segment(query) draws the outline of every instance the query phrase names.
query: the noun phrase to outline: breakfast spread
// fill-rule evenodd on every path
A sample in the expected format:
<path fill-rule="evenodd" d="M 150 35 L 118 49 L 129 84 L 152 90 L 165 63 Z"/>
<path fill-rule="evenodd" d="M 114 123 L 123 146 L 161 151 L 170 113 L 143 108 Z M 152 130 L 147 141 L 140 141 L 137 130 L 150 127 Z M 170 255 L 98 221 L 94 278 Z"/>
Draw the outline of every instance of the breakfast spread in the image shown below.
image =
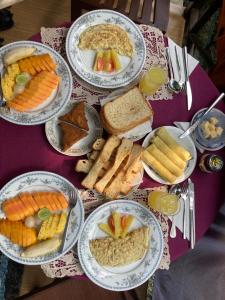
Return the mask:
<path fill-rule="evenodd" d="M 123 95 L 111 101 L 106 103 L 101 109 L 100 116 L 105 130 L 111 134 L 119 134 L 128 131 L 133 128 L 139 125 L 144 123 L 152 118 L 153 112 L 150 106 L 141 93 L 137 87 L 134 87 Z"/>
<path fill-rule="evenodd" d="M 91 26 L 81 33 L 79 42 L 78 47 L 84 50 L 90 49 L 91 50 L 109 49 L 113 49 L 121 55 L 132 57 L 133 53 L 133 47 L 128 35 L 126 31 L 117 25 L 109 24 L 100 24 Z"/>
<path fill-rule="evenodd" d="M 93 146 L 96 147 L 100 150 L 96 150 L 94 160 L 90 163 L 86 160 L 81 160 L 77 162 L 75 169 L 81 172 L 88 173 L 81 183 L 83 187 L 90 189 L 95 188 L 97 192 L 104 194 L 107 197 L 111 199 L 116 199 L 121 193 L 127 195 L 131 189 L 133 181 L 141 171 L 143 167 L 141 162 L 142 146 L 135 144 L 130 140 L 126 139 L 121 139 L 117 136 L 110 136 L 107 141 L 103 142 L 98 140 Z M 100 144 L 102 148 L 100 149 Z"/>
<path fill-rule="evenodd" d="M 145 254 L 146 250 L 149 246 L 149 228 L 145 226 L 134 230 L 128 233 L 125 237 L 116 239 L 109 237 L 101 238 L 89 241 L 90 249 L 92 254 L 98 263 L 102 266 L 109 266 L 113 267 L 126 265 L 136 261 L 142 258 Z"/>
<path fill-rule="evenodd" d="M 222 135 L 223 131 L 223 129 L 222 127 L 217 125 L 219 121 L 218 120 L 216 117 L 210 117 L 209 120 L 206 120 L 202 122 L 200 126 L 203 134 L 204 138 L 209 139 L 214 139 Z"/>
<path fill-rule="evenodd" d="M 59 120 L 59 126 L 61 129 L 62 136 L 61 141 L 61 143 L 63 151 L 67 151 L 69 149 L 77 142 L 88 135 L 88 132 L 89 128 L 87 119 L 85 113 L 85 104 L 84 102 L 80 102 L 72 108 L 72 110 L 64 115 L 63 115 L 58 118 Z"/>
<path fill-rule="evenodd" d="M 176 179 L 180 177 L 183 173 L 185 169 L 187 162 L 192 158 L 190 152 L 180 145 L 175 140 L 167 131 L 164 127 L 157 130 L 155 135 L 151 141 L 150 145 L 147 147 L 143 153 L 142 160 L 148 165 L 160 176 L 165 180 L 171 183 L 175 182 Z"/>
<path fill-rule="evenodd" d="M 36 49 L 31 47 L 26 48 L 24 47 L 19 47 L 6 53 L 4 57 L 5 71 L 2 77 L 1 82 L 2 91 L 8 107 L 16 110 L 22 112 L 30 111 L 36 108 L 48 99 L 58 87 L 60 78 L 55 72 L 56 66 L 55 62 L 49 54 L 34 55 Z"/>
<path fill-rule="evenodd" d="M 4 200 L 1 207 L 7 219 L 0 219 L 0 233 L 9 239 L 13 243 L 18 245 L 23 248 L 21 256 L 32 257 L 46 254 L 58 248 L 61 243 L 60 237 L 64 230 L 67 219 L 67 214 L 66 210 L 68 206 L 68 202 L 64 195 L 60 192 L 53 192 L 37 191 L 35 192 L 22 192 L 11 198 Z M 41 241 L 47 241 L 45 243 Z"/>

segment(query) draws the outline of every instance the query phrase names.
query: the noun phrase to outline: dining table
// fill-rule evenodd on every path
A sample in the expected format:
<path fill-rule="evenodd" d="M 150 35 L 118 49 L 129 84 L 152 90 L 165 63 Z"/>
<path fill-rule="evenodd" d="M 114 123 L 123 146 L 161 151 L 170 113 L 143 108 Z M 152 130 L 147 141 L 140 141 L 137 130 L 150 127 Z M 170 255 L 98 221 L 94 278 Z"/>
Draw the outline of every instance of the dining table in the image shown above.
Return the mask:
<path fill-rule="evenodd" d="M 0 189 L 13 178 L 26 172 L 35 171 L 47 171 L 56 173 L 66 178 L 77 188 L 81 188 L 81 184 L 82 174 L 75 172 L 75 164 L 80 157 L 73 157 L 64 155 L 54 150 L 47 140 L 45 132 L 45 125 L 25 126 L 17 125 L 0 118 Z M 190 76 L 190 80 L 193 97 L 193 104 L 190 111 L 187 110 L 186 97 L 182 92 L 178 94 L 174 94 L 173 99 L 165 101 L 151 101 L 151 105 L 154 113 L 153 129 L 165 125 L 173 125 L 174 121 L 180 121 L 190 122 L 196 112 L 204 107 L 208 107 L 219 94 L 219 92 L 204 70 L 198 64 Z M 219 209 L 225 198 L 224 180 L 225 176 L 225 169 L 217 173 L 206 173 L 201 171 L 198 165 L 202 154 L 198 152 L 198 158 L 195 170 L 191 175 L 191 179 L 194 183 L 195 187 L 196 203 L 196 240 L 200 240 L 213 221 Z M 183 239 L 182 233 L 178 230 L 176 238 L 169 238 L 169 249 L 172 262 L 189 251 L 190 247 L 189 241 Z M 153 180 L 145 173 L 143 180 L 139 188 L 148 188 L 160 186 L 161 185 Z M 221 101 L 216 107 L 225 113 L 225 102 Z M 30 38 L 30 40 L 41 42 L 41 37 L 39 33 Z M 225 159 L 225 151 L 222 149 L 215 152 L 220 155 Z"/>

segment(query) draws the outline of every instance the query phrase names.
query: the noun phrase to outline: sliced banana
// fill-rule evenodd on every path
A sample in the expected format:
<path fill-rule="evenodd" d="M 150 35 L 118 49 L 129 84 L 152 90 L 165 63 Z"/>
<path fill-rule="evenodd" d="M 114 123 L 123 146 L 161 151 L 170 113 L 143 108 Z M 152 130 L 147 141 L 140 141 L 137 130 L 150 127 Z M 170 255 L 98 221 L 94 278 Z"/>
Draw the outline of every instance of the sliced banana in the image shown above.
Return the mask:
<path fill-rule="evenodd" d="M 5 65 L 9 65 L 16 62 L 21 59 L 31 56 L 35 52 L 36 48 L 32 47 L 19 47 L 9 51 L 3 58 L 4 62 Z"/>

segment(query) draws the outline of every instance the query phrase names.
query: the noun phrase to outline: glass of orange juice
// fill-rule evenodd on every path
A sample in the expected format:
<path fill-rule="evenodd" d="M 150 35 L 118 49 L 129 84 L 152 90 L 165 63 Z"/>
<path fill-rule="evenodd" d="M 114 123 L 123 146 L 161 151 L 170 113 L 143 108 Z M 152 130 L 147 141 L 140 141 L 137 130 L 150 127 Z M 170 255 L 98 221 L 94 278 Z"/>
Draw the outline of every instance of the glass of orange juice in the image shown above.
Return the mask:
<path fill-rule="evenodd" d="M 139 88 L 142 93 L 148 96 L 155 94 L 156 91 L 164 84 L 168 81 L 168 79 L 167 72 L 159 65 L 154 65 L 147 71 L 146 71 L 142 77 L 139 82 Z"/>
<path fill-rule="evenodd" d="M 151 191 L 148 196 L 148 203 L 150 207 L 154 210 L 164 214 L 167 215 L 174 215 L 178 213 L 180 208 L 180 204 L 178 196 L 174 194 L 170 194 L 166 192 L 158 191 Z"/>

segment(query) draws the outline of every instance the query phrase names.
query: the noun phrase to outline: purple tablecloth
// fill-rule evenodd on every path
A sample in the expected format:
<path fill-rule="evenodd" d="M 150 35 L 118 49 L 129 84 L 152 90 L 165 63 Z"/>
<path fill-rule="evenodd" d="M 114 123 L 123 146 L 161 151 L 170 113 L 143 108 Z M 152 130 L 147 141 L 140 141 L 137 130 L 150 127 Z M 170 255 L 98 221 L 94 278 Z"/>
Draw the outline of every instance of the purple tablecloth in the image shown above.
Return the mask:
<path fill-rule="evenodd" d="M 63 176 L 72 182 L 76 187 L 81 188 L 80 184 L 82 176 L 74 171 L 74 168 L 77 158 L 65 156 L 55 151 L 48 142 L 45 133 L 44 125 L 32 126 L 23 126 L 15 125 L 0 119 L 0 188 L 14 177 L 26 172 L 38 170 L 42 170 L 54 172 Z M 154 112 L 154 119 L 153 128 L 164 125 L 172 125 L 174 121 L 190 121 L 195 112 L 201 108 L 209 105 L 213 99 L 219 95 L 218 91 L 201 67 L 197 66 L 190 78 L 193 95 L 193 105 L 190 112 L 187 111 L 186 98 L 182 95 L 176 95 L 173 100 L 151 102 Z M 191 177 L 196 186 L 196 238 L 200 239 L 214 219 L 225 197 L 225 189 L 223 188 L 225 172 L 216 174 L 208 174 L 201 172 L 197 165 L 195 170 Z M 169 239 L 171 258 L 173 260 L 187 252 L 189 248 L 187 241 L 182 239 L 181 233 L 179 232 L 176 239 Z M 152 180 L 145 174 L 143 183 L 141 187 L 151 187 L 159 185 Z M 225 112 L 225 102 L 218 104 L 218 108 Z M 35 35 L 32 40 L 40 41 L 40 35 Z M 216 152 L 225 158 L 225 152 L 222 150 Z"/>

